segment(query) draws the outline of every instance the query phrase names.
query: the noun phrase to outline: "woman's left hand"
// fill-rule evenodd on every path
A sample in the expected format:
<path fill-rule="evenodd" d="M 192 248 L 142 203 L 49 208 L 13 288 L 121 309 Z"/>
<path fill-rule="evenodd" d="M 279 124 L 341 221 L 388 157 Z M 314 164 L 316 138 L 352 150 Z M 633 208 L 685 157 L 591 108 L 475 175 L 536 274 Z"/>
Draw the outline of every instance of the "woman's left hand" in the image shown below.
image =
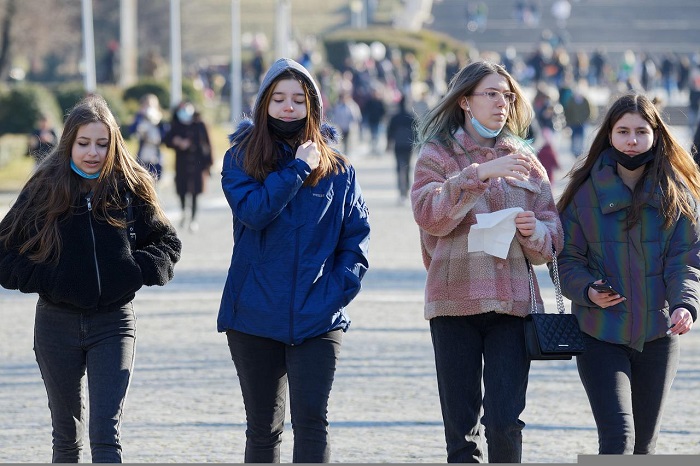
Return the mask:
<path fill-rule="evenodd" d="M 524 211 L 517 214 L 515 218 L 515 224 L 517 229 L 522 236 L 528 237 L 534 234 L 536 228 L 536 224 L 537 220 L 533 211 Z"/>
<path fill-rule="evenodd" d="M 672 325 L 667 332 L 667 334 L 680 335 L 687 333 L 691 329 L 693 325 L 693 321 L 691 313 L 685 308 L 680 307 L 675 309 L 671 315 L 671 319 Z"/>

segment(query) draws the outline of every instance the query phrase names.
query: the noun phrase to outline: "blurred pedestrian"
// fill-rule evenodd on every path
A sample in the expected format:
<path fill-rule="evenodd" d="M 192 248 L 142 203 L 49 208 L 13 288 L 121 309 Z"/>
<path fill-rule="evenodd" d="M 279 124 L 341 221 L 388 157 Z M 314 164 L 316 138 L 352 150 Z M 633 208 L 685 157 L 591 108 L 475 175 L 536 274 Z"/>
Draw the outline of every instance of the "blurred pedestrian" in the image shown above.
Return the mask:
<path fill-rule="evenodd" d="M 152 177 L 129 154 L 116 121 L 103 98 L 93 95 L 81 100 L 69 113 L 58 148 L 39 166 L 22 189 L 17 201 L 0 223 L 0 284 L 6 288 L 39 295 L 35 316 L 34 349 L 48 397 L 52 423 L 53 451 L 52 461 L 58 463 L 80 462 L 85 428 L 88 424 L 92 462 L 122 462 L 121 424 L 125 400 L 133 369 L 136 329 L 133 301 L 135 294 L 142 286 L 163 285 L 172 278 L 174 265 L 180 258 L 181 244 L 158 202 Z M 85 419 L 86 395 L 89 402 L 89 420 Z"/>
<path fill-rule="evenodd" d="M 365 104 L 362 113 L 363 122 L 369 130 L 370 134 L 370 154 L 375 155 L 379 155 L 379 143 L 380 129 L 384 121 L 387 111 L 383 98 L 383 94 L 378 87 L 374 87 L 371 91 Z"/>
<path fill-rule="evenodd" d="M 399 204 L 403 205 L 408 202 L 408 193 L 410 186 L 410 170 L 413 151 L 414 139 L 414 129 L 416 122 L 414 114 L 407 109 L 406 95 L 403 95 L 400 100 L 398 110 L 390 119 L 387 128 L 387 150 L 393 149 L 396 161 L 396 169 L 399 197 Z"/>
<path fill-rule="evenodd" d="M 164 142 L 167 146 L 175 150 L 175 188 L 180 200 L 181 212 L 180 227 L 188 226 L 189 230 L 193 232 L 197 231 L 199 227 L 196 220 L 198 196 L 204 191 L 205 182 L 210 176 L 210 169 L 213 163 L 210 140 L 207 128 L 200 114 L 191 102 L 184 101 L 177 105 L 173 113 L 170 128 L 165 137 Z M 190 200 L 190 215 L 188 224 L 186 209 L 188 196 Z"/>
<path fill-rule="evenodd" d="M 160 147 L 168 129 L 167 125 L 163 120 L 163 116 L 158 97 L 155 94 L 149 93 L 141 97 L 140 102 L 141 106 L 129 128 L 129 134 L 137 136 L 139 144 L 137 155 L 137 159 L 141 165 L 149 171 L 156 180 L 160 179 L 162 174 L 163 164 L 162 152 Z"/>
<path fill-rule="evenodd" d="M 489 461 L 499 463 L 520 462 L 522 458 L 522 431 L 524 424 L 519 418 L 525 407 L 530 362 L 525 350 L 524 318 L 531 310 L 531 298 L 527 264 L 542 264 L 551 259 L 553 246 L 559 251 L 562 241 L 561 227 L 547 176 L 529 144 L 524 140 L 532 118 L 531 107 L 518 84 L 502 66 L 478 60 L 462 68 L 450 83 L 448 91 L 435 107 L 420 121 L 417 135 L 419 151 L 411 194 L 414 217 L 419 227 L 423 261 L 427 271 L 425 298 L 425 317 L 429 320 L 436 365 L 438 388 L 444 423 L 448 462 L 483 462 L 480 423 L 485 427 Z M 500 258 L 482 251 L 469 252 L 469 234 L 479 215 L 514 207 L 523 208 L 514 218 L 514 237 Z M 536 304 L 541 310 L 542 300 L 536 287 Z"/>
<path fill-rule="evenodd" d="M 362 121 L 362 114 L 359 105 L 355 102 L 350 93 L 343 91 L 339 96 L 338 101 L 333 108 L 331 116 L 332 123 L 340 130 L 343 150 L 343 152 L 347 157 L 351 156 L 352 149 L 351 140 L 357 132 Z"/>
<path fill-rule="evenodd" d="M 222 187 L 233 213 L 233 253 L 218 316 L 218 331 L 225 332 L 240 383 L 246 414 L 245 462 L 279 462 L 288 386 L 294 439 L 293 462 L 330 462 L 331 451 L 327 416 L 328 404 L 343 334 L 350 322 L 345 309 L 360 290 L 360 283 L 368 267 L 369 226 L 367 209 L 354 170 L 347 159 L 330 146 L 336 130 L 323 123 L 323 107 L 318 86 L 308 71 L 293 59 L 281 58 L 274 63 L 263 78 L 250 120 L 243 120 L 230 138 L 232 143 L 223 160 Z"/>
<path fill-rule="evenodd" d="M 558 204 L 565 235 L 565 243 L 558 260 L 563 295 L 572 300 L 572 313 L 576 315 L 584 335 L 587 350 L 577 358 L 578 371 L 587 394 L 597 427 L 600 454 L 654 454 L 663 410 L 679 361 L 679 336 L 691 330 L 700 308 L 700 175 L 691 158 L 676 140 L 651 101 L 644 95 L 628 94 L 617 99 L 610 107 L 583 163 L 576 166 Z M 609 284 L 614 291 L 598 292 L 592 284 Z"/>
<path fill-rule="evenodd" d="M 37 121 L 37 126 L 32 132 L 29 137 L 27 154 L 35 159 L 36 164 L 40 163 L 47 155 L 51 153 L 58 143 L 58 136 L 54 128 L 51 124 L 49 117 L 45 114 L 41 114 Z"/>
<path fill-rule="evenodd" d="M 691 154 L 699 168 L 700 166 L 700 121 L 699 121 L 694 132 L 693 141 L 691 147 Z"/>
<path fill-rule="evenodd" d="M 554 146 L 553 139 L 553 131 L 549 128 L 542 128 L 540 133 L 543 140 L 543 144 L 539 149 L 537 153 L 538 158 L 542 164 L 546 171 L 550 184 L 554 185 L 554 171 L 561 167 L 558 160 L 558 154 Z"/>
<path fill-rule="evenodd" d="M 563 103 L 564 114 L 566 121 L 566 125 L 571 129 L 570 144 L 571 152 L 575 157 L 579 157 L 583 151 L 585 132 L 589 123 L 595 119 L 597 115 L 597 111 L 586 95 L 584 82 L 580 81 L 578 85 L 574 87 L 572 96 Z"/>

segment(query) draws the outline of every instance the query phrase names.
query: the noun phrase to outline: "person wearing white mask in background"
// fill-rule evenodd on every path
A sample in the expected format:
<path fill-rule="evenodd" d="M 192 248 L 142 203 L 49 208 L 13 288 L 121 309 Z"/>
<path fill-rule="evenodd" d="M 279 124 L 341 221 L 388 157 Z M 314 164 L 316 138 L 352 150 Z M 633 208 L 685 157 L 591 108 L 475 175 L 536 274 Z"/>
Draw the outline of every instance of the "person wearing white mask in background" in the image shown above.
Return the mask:
<path fill-rule="evenodd" d="M 162 175 L 162 154 L 160 146 L 168 128 L 164 121 L 158 97 L 155 94 L 149 93 L 142 96 L 140 100 L 141 106 L 133 122 L 129 127 L 129 134 L 134 135 L 138 138 L 139 144 L 137 155 L 137 159 L 141 165 L 149 171 L 156 180 L 160 179 Z"/>
<path fill-rule="evenodd" d="M 209 176 L 209 171 L 213 161 L 210 140 L 206 125 L 192 103 L 188 101 L 184 101 L 175 107 L 170 128 L 163 141 L 167 146 L 175 150 L 175 187 L 180 200 L 182 214 L 179 226 L 184 227 L 187 223 L 187 197 L 190 196 L 190 207 L 189 230 L 193 232 L 198 230 L 196 219 L 198 195 L 202 193 L 205 187 L 205 178 Z"/>

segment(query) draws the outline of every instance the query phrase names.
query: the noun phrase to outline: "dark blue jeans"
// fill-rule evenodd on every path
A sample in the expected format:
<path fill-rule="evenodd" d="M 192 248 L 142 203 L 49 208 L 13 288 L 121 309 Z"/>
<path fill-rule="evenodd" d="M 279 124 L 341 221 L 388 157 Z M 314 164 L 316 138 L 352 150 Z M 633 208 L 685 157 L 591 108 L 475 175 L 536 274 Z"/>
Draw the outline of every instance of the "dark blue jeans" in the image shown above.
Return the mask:
<path fill-rule="evenodd" d="M 135 347 L 136 325 L 132 303 L 114 311 L 88 315 L 64 310 L 40 299 L 36 308 L 34 336 L 34 350 L 47 393 L 52 422 L 53 450 L 52 461 L 58 463 L 80 462 L 85 426 L 85 410 L 84 383 L 86 377 L 89 403 L 89 437 L 93 462 L 122 462 L 122 452 L 120 437 L 120 429 L 124 404 L 132 373 Z"/>
<path fill-rule="evenodd" d="M 342 330 L 337 330 L 309 339 L 298 345 L 291 346 L 274 340 L 229 330 L 227 335 L 230 352 L 240 381 L 247 419 L 245 458 L 246 463 L 279 462 L 281 438 L 284 427 L 287 385 L 289 384 L 291 421 L 294 435 L 293 462 L 311 463 L 330 462 L 330 438 L 328 430 L 327 409 L 342 339 Z"/>
<path fill-rule="evenodd" d="M 430 327 L 435 356 L 438 387 L 444 425 L 448 462 L 476 463 L 483 461 L 480 433 L 480 423 L 484 425 L 488 451 L 488 461 L 494 463 L 520 463 L 522 455 L 522 430 L 525 425 L 519 418 L 525 407 L 525 403 L 530 363 L 525 351 L 523 318 L 490 312 L 473 316 L 459 317 L 437 317 L 430 320 Z M 480 413 L 483 405 L 484 415 L 480 422 Z M 482 374 L 484 390 L 482 403 Z"/>
<path fill-rule="evenodd" d="M 578 371 L 589 400 L 598 431 L 600 454 L 654 454 L 664 404 L 677 371 L 679 359 L 679 345 L 678 336 L 669 336 L 645 343 L 642 353 L 626 346 L 604 342 L 585 334 L 586 352 L 577 357 Z"/>

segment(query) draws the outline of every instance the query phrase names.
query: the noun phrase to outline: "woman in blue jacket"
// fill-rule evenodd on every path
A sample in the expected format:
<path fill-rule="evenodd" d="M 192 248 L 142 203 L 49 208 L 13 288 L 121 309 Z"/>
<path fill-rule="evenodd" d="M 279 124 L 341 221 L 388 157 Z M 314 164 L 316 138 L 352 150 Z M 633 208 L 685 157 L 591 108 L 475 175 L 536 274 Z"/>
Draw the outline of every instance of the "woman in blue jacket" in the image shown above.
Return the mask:
<path fill-rule="evenodd" d="M 578 370 L 589 400 L 597 427 L 600 454 L 652 454 L 655 449 L 664 404 L 677 370 L 679 357 L 679 336 L 691 330 L 700 308 L 700 222 L 698 210 L 700 195 L 700 176 L 691 157 L 671 134 L 652 102 L 646 96 L 632 94 L 621 97 L 612 104 L 586 158 L 572 169 L 571 179 L 558 204 L 565 235 L 565 244 L 558 261 L 563 294 L 572 301 L 572 311 L 578 318 L 587 346 L 586 352 L 577 358 Z M 598 291 L 593 288 L 603 284 L 611 286 L 612 291 Z"/>
<path fill-rule="evenodd" d="M 245 119 L 231 136 L 231 146 L 223 160 L 222 186 L 233 215 L 233 254 L 218 317 L 218 331 L 226 332 L 230 350 L 240 381 L 247 419 L 245 462 L 278 462 L 284 421 L 287 384 L 290 392 L 290 409 L 294 434 L 293 462 L 330 462 L 327 407 L 343 333 L 350 323 L 344 309 L 360 290 L 360 282 L 368 267 L 367 259 L 369 236 L 368 211 L 353 169 L 346 158 L 328 145 L 334 141 L 334 129 L 322 123 L 322 103 L 319 88 L 307 70 L 292 59 L 278 59 L 263 78 L 250 121 Z"/>
<path fill-rule="evenodd" d="M 26 293 L 38 293 L 34 331 L 34 352 L 48 396 L 53 430 L 53 462 L 63 463 L 80 462 L 85 427 L 88 423 L 92 462 L 122 462 L 122 449 L 120 435 L 122 415 L 133 368 L 136 333 L 136 321 L 132 301 L 141 286 L 164 285 L 173 277 L 174 264 L 180 259 L 181 243 L 159 204 L 152 176 L 128 152 L 117 123 L 104 99 L 94 95 L 80 101 L 68 115 L 58 146 L 37 168 L 21 191 L 18 199 L 0 223 L 0 285 Z M 89 396 L 89 424 L 85 418 L 85 377 Z"/>

